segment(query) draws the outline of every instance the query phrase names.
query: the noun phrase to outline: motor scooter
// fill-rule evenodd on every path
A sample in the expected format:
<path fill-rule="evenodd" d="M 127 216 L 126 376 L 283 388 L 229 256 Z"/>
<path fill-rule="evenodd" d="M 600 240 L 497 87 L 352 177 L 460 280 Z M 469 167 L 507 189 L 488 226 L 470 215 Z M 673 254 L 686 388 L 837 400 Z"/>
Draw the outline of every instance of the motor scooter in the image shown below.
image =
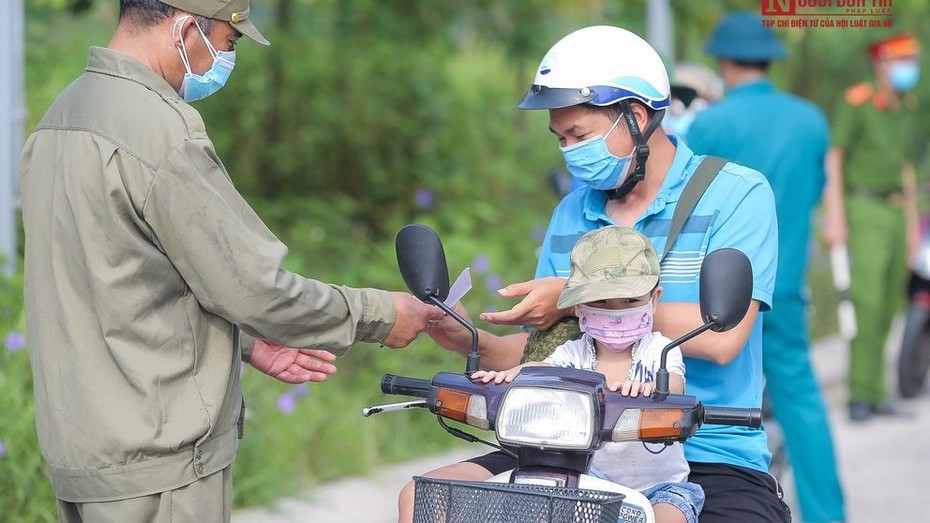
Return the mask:
<path fill-rule="evenodd" d="M 605 522 L 654 523 L 655 514 L 647 498 L 637 490 L 588 475 L 594 452 L 606 442 L 640 441 L 646 444 L 670 445 L 684 443 L 703 423 L 761 427 L 761 409 L 705 406 L 693 396 L 669 394 L 666 352 L 709 329 L 720 333 L 737 325 L 746 313 L 751 299 L 752 270 L 745 254 L 729 248 L 707 254 L 701 270 L 700 295 L 704 325 L 669 344 L 663 351 L 652 396 L 631 398 L 609 390 L 603 374 L 585 370 L 542 366 L 524 368 L 510 384 L 472 382 L 470 375 L 478 369 L 477 329 L 444 303 L 449 287 L 445 257 L 437 233 L 420 224 L 406 225 L 397 236 L 397 258 L 405 283 L 415 296 L 444 310 L 472 333 L 472 350 L 468 356 L 465 373 L 438 372 L 431 380 L 387 375 L 380 381 L 383 393 L 423 398 L 413 401 L 365 408 L 363 415 L 424 407 L 437 416 L 440 425 L 449 433 L 470 442 L 481 442 L 514 456 L 518 466 L 483 483 L 415 477 L 414 523 L 523 522 L 569 523 Z M 446 419 L 495 433 L 497 443 L 487 441 L 446 423 Z"/>
<path fill-rule="evenodd" d="M 909 398 L 917 396 L 924 390 L 930 362 L 930 230 L 927 230 L 922 238 L 917 258 L 912 268 L 908 288 L 909 303 L 898 361 L 898 388 L 902 397 Z"/>

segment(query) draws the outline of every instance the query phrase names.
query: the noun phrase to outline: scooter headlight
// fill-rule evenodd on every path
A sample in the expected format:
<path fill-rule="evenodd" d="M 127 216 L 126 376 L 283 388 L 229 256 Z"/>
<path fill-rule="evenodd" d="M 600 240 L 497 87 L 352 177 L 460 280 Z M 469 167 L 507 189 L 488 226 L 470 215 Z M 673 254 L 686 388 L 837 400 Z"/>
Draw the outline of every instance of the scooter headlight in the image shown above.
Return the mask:
<path fill-rule="evenodd" d="M 511 386 L 503 398 L 497 417 L 495 430 L 499 441 L 505 444 L 563 449 L 587 449 L 593 447 L 598 432 L 594 396 L 590 393 L 574 390 Z"/>

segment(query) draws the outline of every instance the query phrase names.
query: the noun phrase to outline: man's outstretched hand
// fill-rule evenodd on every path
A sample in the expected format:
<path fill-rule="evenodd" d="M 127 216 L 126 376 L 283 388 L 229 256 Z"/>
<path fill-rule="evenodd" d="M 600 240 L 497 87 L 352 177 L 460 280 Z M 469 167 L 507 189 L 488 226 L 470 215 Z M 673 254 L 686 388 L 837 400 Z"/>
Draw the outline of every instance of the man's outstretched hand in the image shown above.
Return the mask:
<path fill-rule="evenodd" d="M 522 300 L 509 310 L 497 312 L 485 312 L 480 315 L 481 319 L 490 323 L 501 325 L 529 325 L 537 328 L 546 329 L 563 317 L 571 313 L 571 309 L 563 310 L 557 308 L 556 304 L 566 281 L 558 277 L 546 277 L 509 285 L 497 291 L 502 297 L 516 297 L 525 296 Z"/>
<path fill-rule="evenodd" d="M 336 357 L 333 353 L 323 350 L 315 349 L 297 349 L 284 346 L 269 340 L 258 339 L 255 343 L 251 357 L 250 363 L 253 367 L 266 374 L 285 383 L 298 384 L 310 381 L 315 382 L 321 382 L 326 380 L 329 374 L 335 373 L 337 369 L 331 362 L 335 361 Z"/>
<path fill-rule="evenodd" d="M 387 337 L 382 340 L 382 345 L 393 348 L 403 348 L 410 344 L 418 335 L 429 327 L 431 321 L 440 321 L 444 315 L 443 311 L 435 306 L 426 304 L 408 293 L 392 292 L 395 308 L 395 323 Z"/>
<path fill-rule="evenodd" d="M 450 315 L 444 315 L 441 320 L 433 320 L 429 325 L 427 332 L 432 339 L 440 346 L 445 349 L 465 355 L 471 350 L 472 338 L 471 332 L 468 330 Z M 454 307 L 455 312 L 457 313 L 471 324 L 471 318 L 467 311 L 461 303 L 457 303 Z"/>

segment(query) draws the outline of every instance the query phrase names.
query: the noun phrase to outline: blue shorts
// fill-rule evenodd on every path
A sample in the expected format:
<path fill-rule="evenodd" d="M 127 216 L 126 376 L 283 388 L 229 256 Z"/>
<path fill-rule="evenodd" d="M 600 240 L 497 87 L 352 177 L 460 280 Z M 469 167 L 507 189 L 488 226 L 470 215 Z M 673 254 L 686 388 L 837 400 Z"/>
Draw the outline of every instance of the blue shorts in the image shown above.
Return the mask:
<path fill-rule="evenodd" d="M 699 516 L 704 504 L 704 492 L 700 485 L 689 482 L 681 482 L 677 483 L 661 483 L 641 492 L 649 499 L 653 506 L 659 503 L 668 503 L 679 509 L 685 516 L 688 523 L 698 523 Z"/>

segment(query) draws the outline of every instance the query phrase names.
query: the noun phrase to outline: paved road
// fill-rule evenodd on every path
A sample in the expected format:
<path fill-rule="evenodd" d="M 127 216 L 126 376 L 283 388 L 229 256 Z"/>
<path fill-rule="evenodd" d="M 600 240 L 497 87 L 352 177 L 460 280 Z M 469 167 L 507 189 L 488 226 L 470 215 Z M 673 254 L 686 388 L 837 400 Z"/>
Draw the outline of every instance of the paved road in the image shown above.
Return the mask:
<path fill-rule="evenodd" d="M 918 398 L 901 404 L 913 416 L 909 419 L 873 420 L 860 424 L 852 424 L 846 419 L 844 378 L 847 361 L 845 344 L 836 338 L 818 342 L 813 351 L 814 364 L 823 385 L 829 406 L 850 523 L 864 523 L 873 521 L 909 523 L 930 521 L 930 513 L 924 505 L 930 489 L 930 390 Z M 484 448 L 466 448 L 453 452 L 380 470 L 367 477 L 355 478 L 318 486 L 302 497 L 284 500 L 269 508 L 240 510 L 233 514 L 232 523 L 294 523 L 315 522 L 389 523 L 394 521 L 397 490 L 413 475 L 482 452 Z M 896 356 L 897 336 L 892 336 L 889 346 L 889 373 Z M 790 484 L 786 487 L 789 501 L 794 504 Z"/>
<path fill-rule="evenodd" d="M 471 447 L 379 470 L 369 476 L 348 479 L 317 486 L 303 497 L 283 500 L 272 507 L 257 509 L 246 509 L 234 512 L 231 523 L 396 523 L 396 497 L 401 487 L 415 475 L 457 461 L 486 452 L 482 447 Z"/>
<path fill-rule="evenodd" d="M 834 438 L 844 490 L 849 523 L 864 523 L 873 521 L 910 523 L 930 522 L 930 512 L 924 504 L 930 490 L 930 388 L 917 398 L 910 400 L 899 400 L 898 406 L 910 416 L 906 418 L 874 418 L 864 423 L 851 423 L 846 416 L 845 403 L 846 394 L 844 380 L 848 362 L 847 345 L 836 338 L 819 342 L 813 353 L 814 363 L 829 405 Z M 898 321 L 889 340 L 886 365 L 890 385 L 896 388 L 895 373 L 902 324 Z"/>

